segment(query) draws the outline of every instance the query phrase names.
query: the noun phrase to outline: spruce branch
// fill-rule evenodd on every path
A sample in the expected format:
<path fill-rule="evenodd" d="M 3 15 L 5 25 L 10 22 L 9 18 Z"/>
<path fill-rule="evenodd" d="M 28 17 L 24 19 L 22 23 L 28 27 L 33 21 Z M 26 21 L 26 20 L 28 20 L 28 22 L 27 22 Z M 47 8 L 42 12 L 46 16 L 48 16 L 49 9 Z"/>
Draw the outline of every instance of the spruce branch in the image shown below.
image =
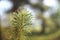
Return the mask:
<path fill-rule="evenodd" d="M 19 13 L 13 12 L 12 22 L 11 20 L 13 27 L 14 25 L 14 37 L 15 39 L 13 40 L 21 40 L 21 35 L 24 35 L 25 30 L 24 32 L 23 28 L 26 26 L 31 25 L 30 19 L 31 21 L 31 15 L 28 11 L 24 10 L 18 10 L 17 12 Z"/>

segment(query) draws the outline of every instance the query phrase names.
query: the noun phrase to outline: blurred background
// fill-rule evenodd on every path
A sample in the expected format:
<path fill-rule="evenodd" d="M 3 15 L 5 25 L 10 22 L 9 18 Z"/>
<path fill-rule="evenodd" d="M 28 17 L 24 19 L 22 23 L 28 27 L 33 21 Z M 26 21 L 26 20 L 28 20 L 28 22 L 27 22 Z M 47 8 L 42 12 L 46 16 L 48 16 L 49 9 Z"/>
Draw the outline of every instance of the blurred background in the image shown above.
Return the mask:
<path fill-rule="evenodd" d="M 0 0 L 0 40 L 60 40 L 60 0 Z M 24 38 L 19 36 L 17 35 L 24 35 Z M 12 24 L 13 21 L 14 24 Z M 24 32 L 26 33 L 21 33 Z M 21 31 L 22 30 L 24 31 Z M 26 37 L 27 36 L 29 37 Z M 22 38 L 24 39 L 21 39 Z"/>

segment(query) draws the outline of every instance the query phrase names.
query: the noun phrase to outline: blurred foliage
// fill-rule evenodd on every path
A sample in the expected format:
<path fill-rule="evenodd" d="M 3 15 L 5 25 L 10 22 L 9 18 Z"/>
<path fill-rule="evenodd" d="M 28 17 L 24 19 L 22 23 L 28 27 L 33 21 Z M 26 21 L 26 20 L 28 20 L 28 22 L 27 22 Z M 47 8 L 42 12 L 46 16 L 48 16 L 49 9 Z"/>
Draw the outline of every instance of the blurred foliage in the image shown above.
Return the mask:
<path fill-rule="evenodd" d="M 43 11 L 45 11 L 49 9 L 49 7 L 45 5 L 41 2 L 40 1 L 39 7 L 43 9 Z"/>
<path fill-rule="evenodd" d="M 60 4 L 56 13 L 51 15 L 52 20 L 54 20 L 54 21 L 59 28 L 60 26 Z"/>
<path fill-rule="evenodd" d="M 26 30 L 23 30 L 24 27 L 31 25 L 31 21 L 30 23 L 31 18 L 31 14 L 27 11 L 20 9 L 22 10 L 18 10 L 17 13 L 13 13 L 12 25 L 13 25 L 15 29 L 14 32 L 14 40 L 21 40 L 25 40 L 24 35 L 26 35 Z M 23 13 L 23 11 L 24 11 L 24 12 Z M 15 38 L 16 38 L 17 39 L 15 39 Z"/>

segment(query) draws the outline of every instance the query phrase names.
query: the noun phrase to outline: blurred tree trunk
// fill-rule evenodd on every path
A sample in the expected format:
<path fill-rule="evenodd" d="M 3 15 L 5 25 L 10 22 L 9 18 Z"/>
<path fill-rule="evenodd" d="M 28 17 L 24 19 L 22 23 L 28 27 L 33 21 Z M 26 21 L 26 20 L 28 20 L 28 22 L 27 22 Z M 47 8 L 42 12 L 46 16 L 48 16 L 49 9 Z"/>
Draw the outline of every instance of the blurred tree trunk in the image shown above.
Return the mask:
<path fill-rule="evenodd" d="M 41 33 L 44 34 L 45 32 L 45 21 L 46 20 L 42 19 L 43 23 L 42 21 L 42 29 Z"/>
<path fill-rule="evenodd" d="M 2 40 L 2 36 L 1 29 L 1 16 L 0 18 L 0 40 Z"/>
<path fill-rule="evenodd" d="M 41 34 L 44 34 L 45 32 L 45 26 L 46 26 L 45 22 L 45 18 L 43 16 L 43 12 L 47 10 L 49 7 L 45 6 L 41 1 L 39 6 L 40 6 L 41 15 L 42 23 L 42 29 Z"/>
<path fill-rule="evenodd" d="M 59 4 L 58 9 L 57 12 L 58 10 L 57 15 L 57 27 L 60 28 L 60 0 L 57 2 L 59 2 L 58 6 Z"/>

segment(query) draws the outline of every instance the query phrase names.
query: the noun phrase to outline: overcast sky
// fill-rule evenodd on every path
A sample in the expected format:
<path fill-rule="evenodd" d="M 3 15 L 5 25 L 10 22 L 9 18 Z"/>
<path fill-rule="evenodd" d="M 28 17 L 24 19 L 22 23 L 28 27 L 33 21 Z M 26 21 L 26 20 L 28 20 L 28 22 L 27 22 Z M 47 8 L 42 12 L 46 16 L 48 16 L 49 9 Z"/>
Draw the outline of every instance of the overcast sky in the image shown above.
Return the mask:
<path fill-rule="evenodd" d="M 5 12 L 11 9 L 13 5 L 12 4 L 10 1 L 8 1 L 2 0 L 4 1 L 0 1 L 0 16 L 4 15 Z"/>
<path fill-rule="evenodd" d="M 3 0 L 1 1 L 0 2 L 0 14 L 1 16 L 1 12 L 6 12 L 6 11 L 11 9 L 13 5 L 11 4 L 13 3 L 7 0 Z M 58 8 L 57 7 L 57 1 L 55 0 L 44 0 L 43 3 L 47 6 L 52 7 L 54 9 Z M 35 3 L 35 4 L 39 2 L 39 0 L 30 0 L 31 3 Z M 28 7 L 27 6 L 27 8 L 28 8 Z"/>

